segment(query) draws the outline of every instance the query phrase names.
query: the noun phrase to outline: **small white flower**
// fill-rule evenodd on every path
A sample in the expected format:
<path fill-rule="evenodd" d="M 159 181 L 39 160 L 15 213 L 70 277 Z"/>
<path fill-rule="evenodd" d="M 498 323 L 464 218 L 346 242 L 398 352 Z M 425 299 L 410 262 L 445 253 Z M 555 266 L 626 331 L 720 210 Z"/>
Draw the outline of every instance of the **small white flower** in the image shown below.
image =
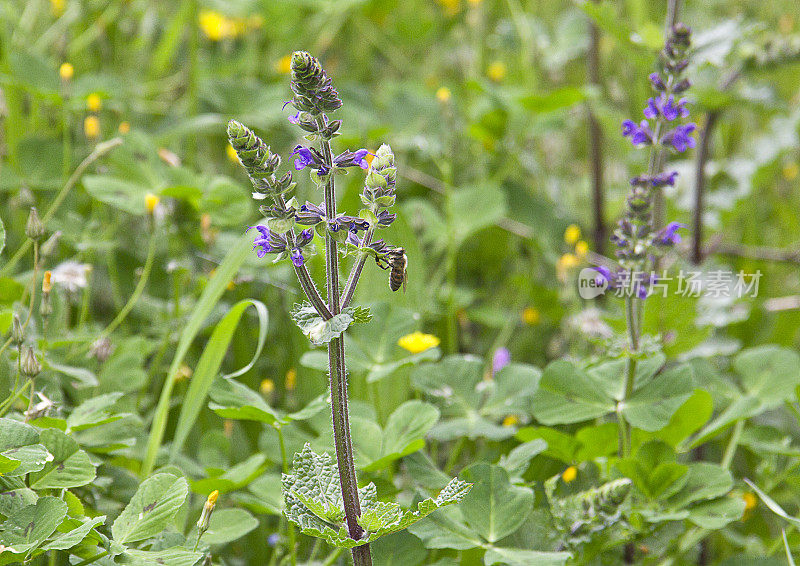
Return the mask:
<path fill-rule="evenodd" d="M 62 263 L 52 270 L 52 283 L 62 285 L 68 292 L 73 293 L 77 292 L 79 288 L 84 288 L 88 285 L 87 276 L 92 269 L 91 265 L 69 260 Z"/>

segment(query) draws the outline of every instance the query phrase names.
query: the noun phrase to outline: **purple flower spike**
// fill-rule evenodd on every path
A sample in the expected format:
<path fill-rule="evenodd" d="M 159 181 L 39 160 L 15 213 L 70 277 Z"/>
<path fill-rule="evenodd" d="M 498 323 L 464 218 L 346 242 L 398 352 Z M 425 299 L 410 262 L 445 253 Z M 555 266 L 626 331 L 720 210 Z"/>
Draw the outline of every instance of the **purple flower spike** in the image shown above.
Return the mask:
<path fill-rule="evenodd" d="M 681 237 L 677 232 L 677 230 L 687 227 L 685 225 L 678 222 L 671 222 L 656 234 L 654 242 L 658 245 L 663 246 L 673 246 L 681 242 Z"/>
<path fill-rule="evenodd" d="M 509 350 L 504 347 L 496 349 L 493 355 L 492 362 L 492 369 L 494 375 L 510 363 L 511 359 L 511 354 Z"/>

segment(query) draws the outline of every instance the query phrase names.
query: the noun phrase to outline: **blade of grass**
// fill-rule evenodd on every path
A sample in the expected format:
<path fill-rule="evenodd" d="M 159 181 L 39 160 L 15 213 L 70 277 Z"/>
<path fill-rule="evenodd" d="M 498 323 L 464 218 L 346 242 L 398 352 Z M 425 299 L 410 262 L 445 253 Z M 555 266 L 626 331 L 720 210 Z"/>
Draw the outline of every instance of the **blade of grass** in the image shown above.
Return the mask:
<path fill-rule="evenodd" d="M 247 307 L 252 305 L 256 309 L 259 319 L 259 334 L 255 353 L 251 361 L 243 368 L 224 377 L 235 377 L 243 374 L 251 369 L 260 354 L 266 338 L 268 322 L 268 313 L 264 304 L 256 300 L 246 299 L 236 303 L 216 326 L 198 362 L 183 402 L 171 448 L 170 458 L 172 462 L 180 452 L 186 439 L 198 416 L 213 382 L 217 375 L 234 333 Z"/>
<path fill-rule="evenodd" d="M 162 443 L 167 423 L 171 397 L 175 378 L 192 342 L 235 274 L 251 252 L 252 242 L 252 235 L 245 234 L 236 243 L 227 254 L 206 287 L 180 336 L 175 355 L 167 374 L 155 413 L 141 470 L 142 477 L 147 477 L 152 472 L 155 460 Z"/>

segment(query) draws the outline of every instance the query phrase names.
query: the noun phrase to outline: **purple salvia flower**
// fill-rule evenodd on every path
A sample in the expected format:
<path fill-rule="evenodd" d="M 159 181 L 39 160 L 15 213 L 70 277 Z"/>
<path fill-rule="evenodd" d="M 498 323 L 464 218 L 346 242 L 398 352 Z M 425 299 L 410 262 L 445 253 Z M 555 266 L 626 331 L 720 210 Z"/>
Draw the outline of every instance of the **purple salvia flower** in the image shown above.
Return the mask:
<path fill-rule="evenodd" d="M 291 115 L 287 118 L 290 123 L 294 124 L 298 124 L 300 120 L 300 112 L 299 110 L 296 114 L 292 115 Z"/>
<path fill-rule="evenodd" d="M 630 141 L 635 145 L 647 145 L 652 144 L 653 138 L 653 134 L 647 121 L 645 119 L 638 125 L 631 120 L 624 120 L 622 126 L 623 136 L 630 137 Z"/>
<path fill-rule="evenodd" d="M 294 162 L 294 166 L 296 170 L 301 170 L 307 167 L 317 170 L 317 175 L 322 176 L 328 173 L 328 167 L 323 163 L 323 159 L 315 149 L 306 147 L 298 144 L 290 155 L 298 155 Z"/>
<path fill-rule="evenodd" d="M 256 252 L 257 257 L 262 258 L 268 253 L 275 252 L 283 252 L 286 248 L 286 241 L 282 236 L 270 230 L 266 226 L 260 225 L 252 226 L 247 229 L 256 228 L 259 233 L 254 241 L 253 248 Z"/>
<path fill-rule="evenodd" d="M 643 112 L 644 116 L 649 119 L 656 119 L 659 115 L 661 111 L 661 107 L 660 100 L 663 94 L 657 99 L 652 97 L 648 99 L 648 103 Z"/>
<path fill-rule="evenodd" d="M 672 246 L 681 242 L 681 237 L 677 232 L 677 230 L 687 227 L 685 225 L 678 222 L 673 221 L 656 233 L 654 243 L 661 246 Z"/>
<path fill-rule="evenodd" d="M 292 250 L 290 255 L 292 263 L 296 267 L 302 267 L 305 261 L 301 251 L 298 247 Z"/>
<path fill-rule="evenodd" d="M 366 156 L 371 154 L 367 149 L 360 149 L 355 152 L 351 152 L 349 149 L 334 158 L 334 166 L 342 168 L 348 167 L 357 166 L 363 169 L 368 169 L 369 165 L 365 158 Z"/>
<path fill-rule="evenodd" d="M 650 179 L 650 183 L 653 187 L 674 186 L 678 173 L 677 171 L 673 171 L 668 173 L 664 172 L 656 175 Z"/>
<path fill-rule="evenodd" d="M 388 226 L 395 220 L 397 215 L 395 213 L 391 213 L 387 210 L 381 210 L 377 216 L 379 225 L 384 227 Z"/>
<path fill-rule="evenodd" d="M 298 248 L 301 248 L 309 243 L 313 238 L 313 229 L 306 229 L 302 231 L 298 237 L 296 244 Z"/>
<path fill-rule="evenodd" d="M 356 247 L 361 247 L 361 241 L 356 231 L 348 231 L 348 236 L 347 234 L 346 242 Z"/>
<path fill-rule="evenodd" d="M 654 89 L 661 91 L 663 91 L 667 88 L 665 84 L 659 73 L 654 72 L 649 75 L 649 79 Z"/>
<path fill-rule="evenodd" d="M 504 347 L 496 349 L 493 355 L 492 362 L 492 371 L 493 375 L 509 364 L 511 360 L 511 354 L 509 350 Z"/>
<path fill-rule="evenodd" d="M 662 139 L 662 143 L 665 145 L 670 145 L 679 153 L 683 152 L 690 148 L 694 148 L 696 144 L 695 140 L 692 136 L 692 134 L 696 128 L 696 126 L 693 122 L 688 124 L 676 126 L 673 130 L 666 133 Z"/>

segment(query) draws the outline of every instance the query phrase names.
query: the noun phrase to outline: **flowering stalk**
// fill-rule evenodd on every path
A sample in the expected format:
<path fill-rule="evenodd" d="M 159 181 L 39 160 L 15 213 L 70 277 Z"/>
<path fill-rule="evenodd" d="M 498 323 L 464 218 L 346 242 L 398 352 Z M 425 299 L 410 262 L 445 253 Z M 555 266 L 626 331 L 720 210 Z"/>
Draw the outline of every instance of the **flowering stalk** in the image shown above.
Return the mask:
<path fill-rule="evenodd" d="M 367 257 L 383 258 L 389 249 L 382 240 L 373 241 L 375 230 L 391 224 L 396 216 L 387 210 L 394 202 L 395 168 L 391 149 L 385 145 L 378 150 L 366 180 L 361 199 L 365 207 L 358 216 L 337 214 L 334 176 L 349 167 L 369 168 L 366 149 L 333 155 L 330 140 L 337 135 L 341 120 L 329 121 L 327 114 L 342 106 L 338 94 L 318 61 L 306 52 L 295 52 L 291 61 L 293 98 L 290 102 L 298 112 L 288 120 L 308 133 L 306 139 L 319 142 L 319 148 L 297 145 L 292 153 L 294 170 L 308 169 L 312 180 L 323 192 L 323 202 L 299 204 L 293 195 L 295 186 L 291 172 L 280 177 L 276 172 L 282 161 L 259 137 L 242 124 L 231 120 L 228 126 L 229 140 L 253 183 L 255 200 L 270 200 L 273 205 L 263 204 L 260 209 L 268 224 L 255 226 L 254 248 L 260 258 L 269 253 L 277 254 L 276 261 L 290 259 L 305 294 L 321 321 L 308 323 L 308 309 L 302 314 L 307 335 L 315 341 L 327 342 L 333 431 L 345 519 L 349 536 L 357 541 L 363 538 L 364 530 L 358 522 L 361 513 L 350 431 L 343 333 L 332 334 L 323 339 L 327 321 L 340 315 L 349 306 Z M 306 257 L 314 252 L 312 244 L 314 232 L 324 237 L 325 247 L 327 301 L 322 299 L 306 267 Z M 347 253 L 356 252 L 357 257 L 342 295 L 339 282 L 339 257 L 341 245 Z M 352 549 L 355 566 L 370 566 L 372 562 L 369 545 L 363 544 Z M 296 319 L 301 324 L 300 314 Z"/>
<path fill-rule="evenodd" d="M 666 150 L 681 153 L 696 146 L 692 135 L 696 127 L 693 123 L 675 123 L 678 119 L 688 117 L 688 99 L 676 98 L 687 90 L 691 84 L 682 75 L 688 64 L 686 54 L 690 45 L 690 29 L 682 24 L 672 26 L 665 46 L 660 55 L 659 70 L 648 77 L 657 95 L 649 99 L 644 112 L 645 119 L 638 124 L 629 119 L 623 122 L 622 133 L 636 146 L 651 146 L 647 173 L 631 179 L 631 192 L 627 200 L 626 211 L 611 238 L 617 245 L 616 253 L 622 268 L 614 273 L 604 267 L 597 268 L 600 277 L 612 287 L 625 285 L 626 289 L 625 310 L 630 354 L 626 371 L 624 395 L 617 408 L 618 421 L 620 425 L 619 450 L 621 456 L 629 455 L 631 446 L 631 428 L 622 415 L 622 407 L 633 392 L 636 362 L 640 342 L 644 300 L 656 278 L 644 275 L 652 268 L 657 258 L 682 239 L 677 232 L 683 225 L 673 221 L 657 232 L 653 225 L 653 199 L 666 186 L 673 186 L 678 172 L 663 172 L 663 163 Z"/>

